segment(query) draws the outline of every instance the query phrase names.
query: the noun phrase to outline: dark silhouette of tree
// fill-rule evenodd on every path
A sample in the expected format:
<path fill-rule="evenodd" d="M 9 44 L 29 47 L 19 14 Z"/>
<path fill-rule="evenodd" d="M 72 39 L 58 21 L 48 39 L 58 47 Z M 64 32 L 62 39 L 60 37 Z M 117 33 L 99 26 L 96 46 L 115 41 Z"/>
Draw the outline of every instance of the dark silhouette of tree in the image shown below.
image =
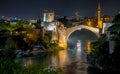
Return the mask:
<path fill-rule="evenodd" d="M 63 23 L 65 27 L 71 27 L 72 25 L 69 21 L 65 15 L 63 18 L 57 19 L 59 22 Z"/>
<path fill-rule="evenodd" d="M 113 22 L 113 27 L 112 25 L 109 29 L 108 27 L 108 31 L 109 31 L 115 35 L 116 36 L 118 36 L 119 38 L 120 34 L 120 13 L 118 14 L 114 17 L 114 18 L 112 22 Z M 117 34 L 114 34 L 115 32 Z"/>

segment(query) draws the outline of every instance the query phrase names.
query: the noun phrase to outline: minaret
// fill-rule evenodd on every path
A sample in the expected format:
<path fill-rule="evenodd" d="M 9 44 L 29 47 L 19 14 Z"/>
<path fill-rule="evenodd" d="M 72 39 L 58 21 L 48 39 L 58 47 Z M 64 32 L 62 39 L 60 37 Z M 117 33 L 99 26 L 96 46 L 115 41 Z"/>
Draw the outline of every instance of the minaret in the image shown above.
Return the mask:
<path fill-rule="evenodd" d="M 100 8 L 100 0 L 99 0 L 98 5 L 98 22 L 99 22 L 101 17 L 100 18 L 101 13 Z M 97 24 L 99 25 L 99 23 Z"/>
<path fill-rule="evenodd" d="M 101 17 L 100 4 L 100 0 L 98 2 L 98 17 L 97 15 L 98 19 L 98 28 L 102 29 L 102 24 Z"/>

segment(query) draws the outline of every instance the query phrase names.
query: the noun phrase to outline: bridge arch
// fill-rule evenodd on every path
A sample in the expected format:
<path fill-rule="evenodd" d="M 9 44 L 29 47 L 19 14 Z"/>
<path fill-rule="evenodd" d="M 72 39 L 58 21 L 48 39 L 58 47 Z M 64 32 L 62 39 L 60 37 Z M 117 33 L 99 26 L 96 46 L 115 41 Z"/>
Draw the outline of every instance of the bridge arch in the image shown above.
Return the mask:
<path fill-rule="evenodd" d="M 66 29 L 66 41 L 67 41 L 69 37 L 74 31 L 82 29 L 86 29 L 92 32 L 98 37 L 99 37 L 99 28 L 92 27 L 84 25 L 78 25 L 80 26 L 76 26 L 69 28 Z"/>

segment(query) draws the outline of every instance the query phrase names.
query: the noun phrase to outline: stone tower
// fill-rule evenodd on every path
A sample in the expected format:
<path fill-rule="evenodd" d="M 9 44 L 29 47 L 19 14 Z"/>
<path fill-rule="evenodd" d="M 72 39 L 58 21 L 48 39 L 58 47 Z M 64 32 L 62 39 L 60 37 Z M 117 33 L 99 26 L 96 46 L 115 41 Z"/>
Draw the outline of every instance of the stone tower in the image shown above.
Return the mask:
<path fill-rule="evenodd" d="M 98 2 L 98 12 L 97 10 L 98 14 L 97 18 L 98 16 L 98 28 L 102 29 L 102 25 L 101 14 L 100 4 L 100 0 Z"/>
<path fill-rule="evenodd" d="M 50 10 L 51 11 L 45 10 L 44 11 L 43 18 L 43 22 L 50 22 L 54 21 L 54 11 Z"/>

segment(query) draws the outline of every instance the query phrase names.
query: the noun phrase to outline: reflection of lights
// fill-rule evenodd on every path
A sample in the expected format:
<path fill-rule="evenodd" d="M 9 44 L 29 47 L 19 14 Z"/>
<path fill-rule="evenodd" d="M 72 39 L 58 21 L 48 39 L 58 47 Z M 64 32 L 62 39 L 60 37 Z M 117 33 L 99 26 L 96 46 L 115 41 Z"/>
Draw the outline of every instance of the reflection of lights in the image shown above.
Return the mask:
<path fill-rule="evenodd" d="M 62 50 L 58 52 L 57 55 L 58 56 L 53 56 L 51 57 L 51 61 L 52 65 L 56 66 L 63 67 L 70 62 L 68 55 L 67 50 Z M 67 62 L 67 63 L 66 64 L 66 62 Z"/>
<path fill-rule="evenodd" d="M 76 46 L 77 47 L 77 51 L 78 53 L 81 52 L 81 41 L 79 39 Z"/>
<path fill-rule="evenodd" d="M 90 54 L 91 52 L 91 41 L 88 41 L 87 44 L 87 53 Z"/>
<path fill-rule="evenodd" d="M 79 39 L 77 43 L 77 48 L 80 47 L 81 47 L 81 41 Z"/>
<path fill-rule="evenodd" d="M 81 41 L 79 39 L 76 45 L 77 49 L 76 54 L 76 58 L 80 59 L 81 51 Z"/>
<path fill-rule="evenodd" d="M 64 67 L 66 64 L 67 61 L 67 65 L 70 61 L 69 58 L 67 54 L 68 54 L 66 50 L 61 50 L 63 51 L 60 51 L 58 55 L 59 55 L 59 65 L 60 67 Z M 61 55 L 62 55 L 62 56 L 61 57 Z"/>

